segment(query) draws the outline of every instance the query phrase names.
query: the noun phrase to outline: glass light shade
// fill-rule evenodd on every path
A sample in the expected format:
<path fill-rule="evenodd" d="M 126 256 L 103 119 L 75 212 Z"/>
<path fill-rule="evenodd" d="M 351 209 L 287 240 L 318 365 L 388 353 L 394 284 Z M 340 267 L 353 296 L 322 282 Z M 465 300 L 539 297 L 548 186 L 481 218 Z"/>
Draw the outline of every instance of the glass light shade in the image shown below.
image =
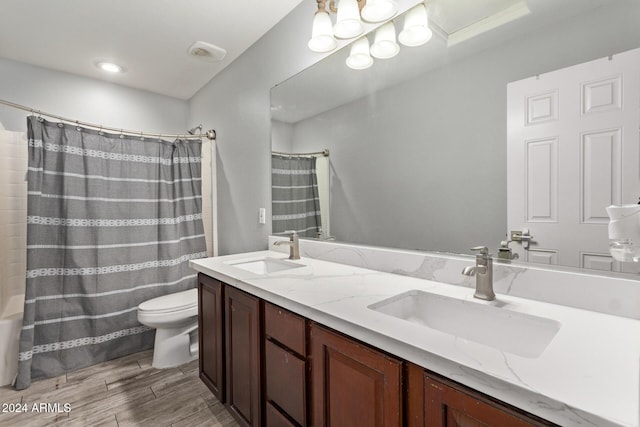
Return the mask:
<path fill-rule="evenodd" d="M 346 39 L 356 37 L 360 35 L 364 32 L 364 26 L 360 18 L 360 14 L 357 2 L 357 0 L 340 0 L 338 4 L 337 15 L 337 21 L 333 28 L 333 32 L 336 38 Z"/>
<path fill-rule="evenodd" d="M 432 32 L 428 26 L 428 17 L 425 5 L 421 3 L 410 10 L 406 15 L 403 28 L 398 37 L 399 40 L 403 45 L 412 47 L 419 46 L 428 42 L 432 36 Z"/>
<path fill-rule="evenodd" d="M 319 12 L 314 15 L 312 31 L 312 36 L 308 43 L 308 46 L 311 51 L 322 53 L 331 51 L 337 47 L 337 42 L 333 36 L 331 19 L 326 11 Z"/>
<path fill-rule="evenodd" d="M 384 24 L 377 29 L 375 35 L 375 39 L 370 49 L 370 52 L 373 57 L 380 59 L 388 59 L 398 55 L 400 48 L 396 41 L 395 30 L 394 24 L 391 21 Z"/>
<path fill-rule="evenodd" d="M 382 22 L 392 18 L 398 11 L 398 3 L 394 0 L 368 0 L 361 13 L 363 19 L 369 22 Z"/>
<path fill-rule="evenodd" d="M 346 60 L 346 65 L 351 68 L 357 70 L 362 70 L 368 68 L 373 64 L 373 60 L 370 55 L 369 46 L 369 42 L 366 36 L 359 39 L 352 44 L 349 57 Z"/>

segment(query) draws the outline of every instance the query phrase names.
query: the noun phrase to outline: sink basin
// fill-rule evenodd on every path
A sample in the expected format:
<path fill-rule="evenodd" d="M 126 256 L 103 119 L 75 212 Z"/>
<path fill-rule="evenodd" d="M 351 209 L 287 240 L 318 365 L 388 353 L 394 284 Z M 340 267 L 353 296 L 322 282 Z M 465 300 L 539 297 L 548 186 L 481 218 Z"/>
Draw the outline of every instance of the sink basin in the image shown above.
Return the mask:
<path fill-rule="evenodd" d="M 280 259 L 272 258 L 268 258 L 263 258 L 246 260 L 236 260 L 227 262 L 227 264 L 240 269 L 261 275 L 292 269 L 303 267 L 304 265 L 295 263 Z"/>
<path fill-rule="evenodd" d="M 561 327 L 560 323 L 554 320 L 517 312 L 498 306 L 444 296 L 422 291 L 414 290 L 387 299 L 371 305 L 368 308 L 385 314 L 481 344 L 506 352 L 528 358 L 536 358 L 541 355 Z"/>

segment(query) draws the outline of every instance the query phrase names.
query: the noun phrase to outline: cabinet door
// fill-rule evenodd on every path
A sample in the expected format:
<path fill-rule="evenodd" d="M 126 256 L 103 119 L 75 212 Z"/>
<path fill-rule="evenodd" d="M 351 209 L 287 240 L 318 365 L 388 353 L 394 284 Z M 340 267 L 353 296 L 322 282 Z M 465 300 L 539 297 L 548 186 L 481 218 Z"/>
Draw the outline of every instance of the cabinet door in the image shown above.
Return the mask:
<path fill-rule="evenodd" d="M 446 381 L 434 378 L 428 374 L 424 375 L 424 395 L 425 399 L 424 408 L 424 425 L 431 427 L 483 427 L 487 426 L 496 427 L 518 427 L 547 426 L 551 424 L 515 410 L 504 404 L 490 400 L 480 393 Z"/>
<path fill-rule="evenodd" d="M 265 340 L 265 388 L 267 401 L 275 404 L 301 426 L 306 426 L 306 362 L 295 355 L 269 340 Z"/>
<path fill-rule="evenodd" d="M 240 423 L 249 426 L 259 427 L 261 423 L 261 384 L 260 359 L 261 355 L 260 346 L 260 299 L 228 286 L 225 289 L 226 341 L 226 360 L 227 402 L 229 409 L 233 412 Z"/>
<path fill-rule="evenodd" d="M 225 396 L 224 379 L 224 362 L 223 291 L 224 287 L 222 283 L 201 273 L 198 276 L 199 298 L 199 366 L 200 377 L 220 402 L 224 403 Z"/>
<path fill-rule="evenodd" d="M 349 427 L 355 426 L 364 427 L 371 426 L 390 427 L 402 425 L 401 400 L 401 378 L 402 362 L 348 338 L 330 331 L 316 324 L 312 324 L 310 333 L 311 361 L 312 418 L 314 426 Z"/>

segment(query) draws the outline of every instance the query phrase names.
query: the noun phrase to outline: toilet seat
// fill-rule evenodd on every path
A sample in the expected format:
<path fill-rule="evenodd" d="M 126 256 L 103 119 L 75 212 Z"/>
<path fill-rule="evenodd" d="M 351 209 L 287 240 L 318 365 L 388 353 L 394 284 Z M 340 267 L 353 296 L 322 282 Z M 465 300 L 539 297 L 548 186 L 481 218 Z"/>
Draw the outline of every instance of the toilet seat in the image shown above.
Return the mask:
<path fill-rule="evenodd" d="M 198 307 L 196 306 L 180 310 L 162 312 L 146 311 L 138 310 L 137 318 L 139 322 L 155 328 L 162 327 L 181 327 L 184 322 L 192 322 L 194 318 L 198 315 Z"/>
<path fill-rule="evenodd" d="M 176 314 L 183 311 L 185 315 L 197 315 L 198 297 L 198 291 L 196 287 L 188 290 L 171 294 L 165 295 L 148 300 L 142 303 L 138 307 L 138 311 L 142 312 L 146 315 L 154 315 L 167 314 L 171 313 Z M 194 311 L 192 310 L 195 309 L 195 314 L 189 314 Z"/>

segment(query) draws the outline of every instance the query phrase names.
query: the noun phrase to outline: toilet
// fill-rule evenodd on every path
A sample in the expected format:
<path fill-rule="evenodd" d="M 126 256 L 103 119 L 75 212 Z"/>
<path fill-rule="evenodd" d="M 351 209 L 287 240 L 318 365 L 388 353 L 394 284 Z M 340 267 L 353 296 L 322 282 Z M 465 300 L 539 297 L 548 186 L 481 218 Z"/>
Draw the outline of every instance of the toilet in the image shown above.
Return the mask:
<path fill-rule="evenodd" d="M 198 357 L 198 290 L 195 288 L 184 291 L 165 295 L 145 301 L 138 306 L 137 316 L 140 323 L 149 327 L 156 329 L 152 366 L 159 369 L 175 367 L 190 362 Z"/>

